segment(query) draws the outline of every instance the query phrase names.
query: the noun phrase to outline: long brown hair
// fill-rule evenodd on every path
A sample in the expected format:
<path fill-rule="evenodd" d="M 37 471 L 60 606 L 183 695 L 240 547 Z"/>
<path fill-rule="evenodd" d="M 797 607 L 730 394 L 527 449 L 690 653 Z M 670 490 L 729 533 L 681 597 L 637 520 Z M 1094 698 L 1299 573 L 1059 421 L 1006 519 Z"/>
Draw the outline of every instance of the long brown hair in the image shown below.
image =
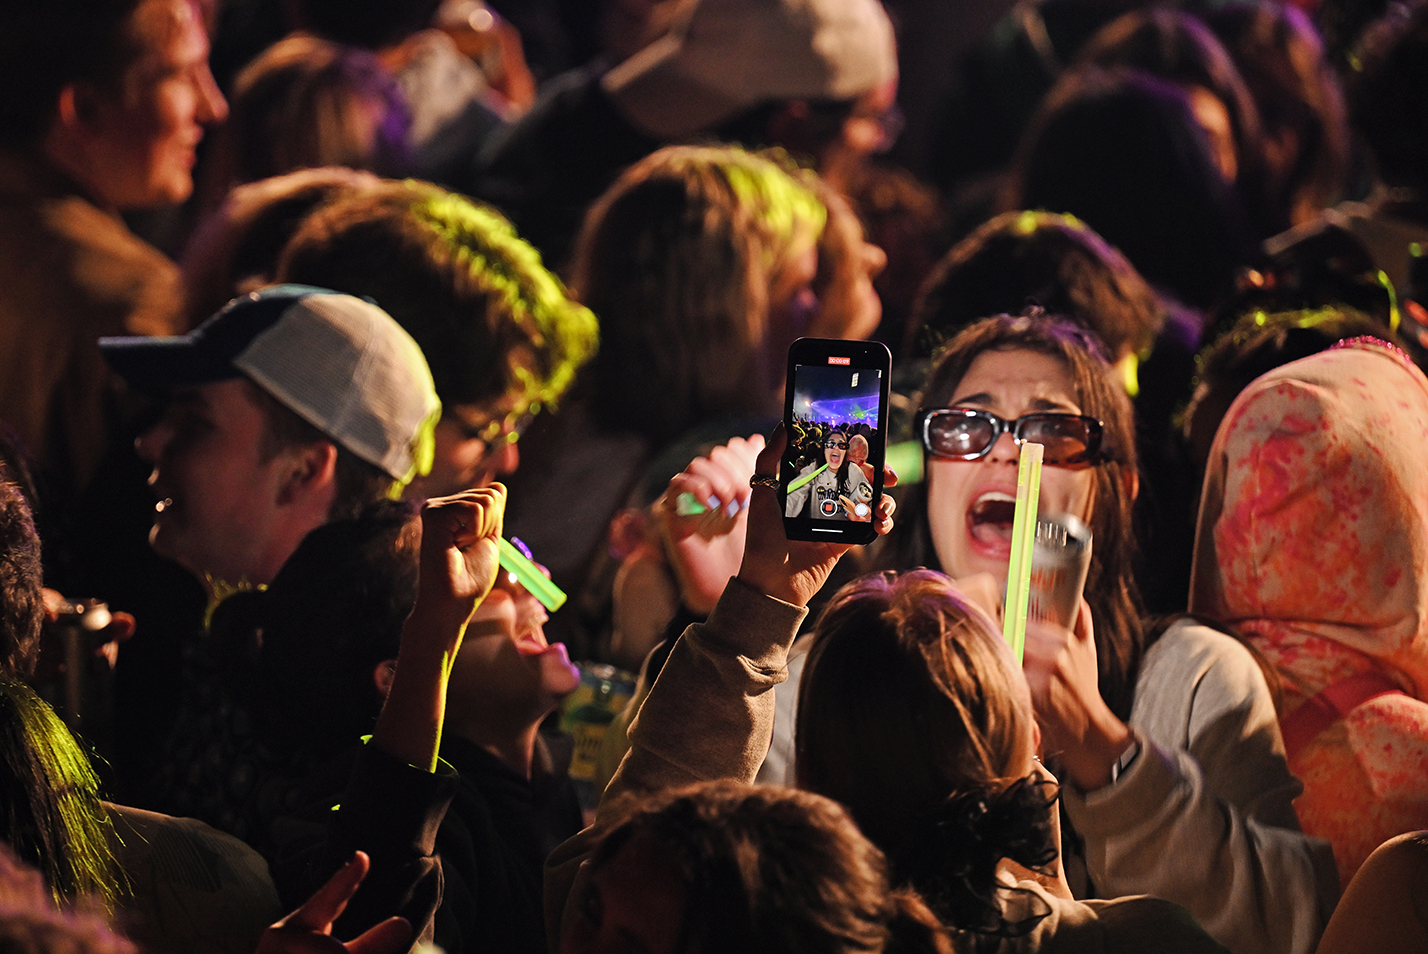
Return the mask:
<path fill-rule="evenodd" d="M 983 936 L 1016 936 L 1035 923 L 1006 923 L 998 900 L 997 865 L 1006 857 L 1032 869 L 1048 865 L 1057 855 L 1051 830 L 1052 800 L 1043 783 L 1028 774 L 1034 756 L 1031 700 L 1014 659 L 989 619 L 969 603 L 942 573 L 920 571 L 868 575 L 841 589 L 820 618 L 801 682 L 796 725 L 797 784 L 843 803 L 866 834 L 888 854 L 896 885 L 912 884 L 948 926 Z"/>
<path fill-rule="evenodd" d="M 1143 611 L 1135 575 L 1136 552 L 1132 516 L 1137 468 L 1133 412 L 1128 396 L 1115 382 L 1098 342 L 1086 330 L 1070 322 L 1034 311 L 1022 316 L 1003 315 L 985 319 L 959 332 L 940 354 L 923 389 L 921 407 L 940 408 L 949 402 L 972 363 L 984 352 L 1025 350 L 1054 357 L 1065 365 L 1075 385 L 1075 395 L 1082 413 L 1102 420 L 1109 458 L 1093 467 L 1092 511 L 1088 520 L 1094 541 L 1093 557 L 1084 593 L 1092 611 L 1102 698 L 1121 719 L 1129 717 L 1135 681 L 1145 646 Z M 921 566 L 942 569 L 932 543 L 926 483 L 911 487 L 901 501 L 902 514 L 879 563 L 895 570 Z"/>
<path fill-rule="evenodd" d="M 828 215 L 806 176 L 775 154 L 755 154 L 731 147 L 675 147 L 660 150 L 626 171 L 589 212 L 575 248 L 571 283 L 581 301 L 600 317 L 601 347 L 591 369 L 595 419 L 602 428 L 637 432 L 657 441 L 669 441 L 709 416 L 767 412 L 784 356 L 770 348 L 770 293 L 800 250 L 815 246 Z"/>

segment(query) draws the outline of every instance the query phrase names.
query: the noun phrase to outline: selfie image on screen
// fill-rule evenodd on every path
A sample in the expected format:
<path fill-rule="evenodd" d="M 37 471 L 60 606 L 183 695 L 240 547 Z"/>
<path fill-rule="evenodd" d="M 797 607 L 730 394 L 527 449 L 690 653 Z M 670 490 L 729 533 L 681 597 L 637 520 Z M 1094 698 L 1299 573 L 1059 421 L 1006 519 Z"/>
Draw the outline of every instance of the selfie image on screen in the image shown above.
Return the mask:
<path fill-rule="evenodd" d="M 877 369 L 831 366 L 798 365 L 795 370 L 793 405 L 789 429 L 789 447 L 784 468 L 786 495 L 785 516 L 840 521 L 870 522 L 874 507 L 874 465 L 869 462 L 870 442 L 878 428 L 880 412 L 881 372 Z"/>

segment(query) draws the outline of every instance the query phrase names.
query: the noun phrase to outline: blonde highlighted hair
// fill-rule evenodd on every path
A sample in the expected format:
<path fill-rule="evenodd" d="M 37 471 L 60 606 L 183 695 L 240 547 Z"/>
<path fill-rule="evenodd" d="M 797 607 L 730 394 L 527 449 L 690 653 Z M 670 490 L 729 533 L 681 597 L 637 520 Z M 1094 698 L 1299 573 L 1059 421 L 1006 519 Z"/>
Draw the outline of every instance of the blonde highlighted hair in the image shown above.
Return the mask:
<path fill-rule="evenodd" d="M 797 169 L 780 152 L 754 154 L 736 147 L 674 147 L 659 150 L 624 172 L 587 215 L 574 255 L 571 283 L 580 299 L 601 318 L 602 346 L 594 366 L 595 418 L 607 430 L 632 430 L 656 440 L 669 440 L 707 416 L 761 412 L 783 357 L 770 349 L 770 294 L 801 254 L 817 245 L 829 213 L 813 187 L 812 174 Z"/>

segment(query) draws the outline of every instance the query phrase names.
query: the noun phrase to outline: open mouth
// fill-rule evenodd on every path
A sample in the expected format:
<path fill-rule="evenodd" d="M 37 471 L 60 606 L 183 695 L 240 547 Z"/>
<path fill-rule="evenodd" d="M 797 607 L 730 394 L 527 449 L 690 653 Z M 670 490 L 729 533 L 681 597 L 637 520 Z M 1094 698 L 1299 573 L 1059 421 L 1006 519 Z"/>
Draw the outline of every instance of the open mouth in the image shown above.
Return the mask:
<path fill-rule="evenodd" d="M 539 656 L 550 650 L 551 646 L 545 636 L 541 623 L 545 621 L 543 617 L 537 621 L 532 620 L 530 624 L 522 625 L 520 634 L 514 640 L 517 649 L 523 656 Z"/>
<path fill-rule="evenodd" d="M 978 497 L 969 510 L 967 516 L 967 522 L 969 533 L 974 541 L 990 548 L 1010 548 L 1015 508 L 1015 497 L 1001 492 L 987 492 Z"/>

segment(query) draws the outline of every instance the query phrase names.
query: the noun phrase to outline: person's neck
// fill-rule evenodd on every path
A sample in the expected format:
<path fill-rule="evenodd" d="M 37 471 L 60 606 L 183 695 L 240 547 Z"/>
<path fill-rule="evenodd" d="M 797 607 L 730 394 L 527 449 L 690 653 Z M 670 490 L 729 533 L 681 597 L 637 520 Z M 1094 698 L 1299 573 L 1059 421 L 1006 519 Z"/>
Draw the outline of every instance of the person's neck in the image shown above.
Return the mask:
<path fill-rule="evenodd" d="M 452 734 L 465 739 L 481 748 L 498 759 L 518 774 L 529 780 L 534 759 L 534 750 L 540 724 L 539 720 L 533 723 L 502 728 L 490 725 L 451 727 Z"/>
<path fill-rule="evenodd" d="M 52 132 L 40 145 L 35 154 L 42 163 L 58 174 L 93 204 L 116 215 L 120 210 L 95 187 L 93 162 L 85 151 L 60 134 Z"/>

